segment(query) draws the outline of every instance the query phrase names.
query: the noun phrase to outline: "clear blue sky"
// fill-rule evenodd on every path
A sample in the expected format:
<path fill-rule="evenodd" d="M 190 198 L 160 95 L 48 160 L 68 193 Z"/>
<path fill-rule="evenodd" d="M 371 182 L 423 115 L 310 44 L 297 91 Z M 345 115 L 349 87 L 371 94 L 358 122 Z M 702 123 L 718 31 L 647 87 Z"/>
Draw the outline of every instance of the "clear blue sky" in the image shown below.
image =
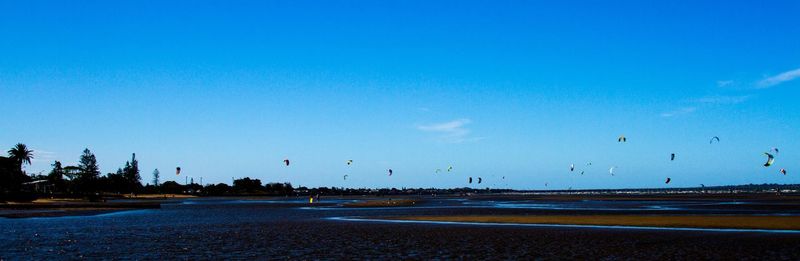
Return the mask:
<path fill-rule="evenodd" d="M 74 165 L 85 146 L 96 154 L 103 173 L 113 172 L 137 152 L 144 182 L 149 182 L 153 168 L 161 170 L 163 180 L 204 177 L 205 182 L 230 182 L 231 177 L 250 177 L 309 186 L 389 187 L 464 187 L 468 176 L 482 177 L 486 186 L 533 189 L 556 188 L 603 188 L 684 186 L 759 183 L 800 183 L 800 1 L 676 1 L 664 3 L 646 1 L 558 1 L 546 2 L 450 1 L 215 1 L 1 1 L 0 6 L 0 98 L 3 110 L 0 125 L 0 147 L 8 148 L 21 141 L 37 151 L 29 172 L 48 171 L 53 160 Z M 781 149 L 774 166 L 765 169 L 763 153 L 773 147 Z M 629 138 L 624 145 L 615 141 L 622 133 Z M 573 162 L 585 175 L 567 170 Z M 280 163 L 286 156 L 293 161 L 288 169 Z M 709 146 L 711 136 L 720 136 L 721 142 Z M 174 176 L 175 166 L 183 167 L 182 177 Z M 453 173 L 433 173 L 453 165 Z M 619 166 L 614 177 L 607 172 L 610 166 Z M 670 152 L 678 154 L 674 163 L 669 161 Z M 780 175 L 779 168 L 787 168 L 789 175 Z"/>

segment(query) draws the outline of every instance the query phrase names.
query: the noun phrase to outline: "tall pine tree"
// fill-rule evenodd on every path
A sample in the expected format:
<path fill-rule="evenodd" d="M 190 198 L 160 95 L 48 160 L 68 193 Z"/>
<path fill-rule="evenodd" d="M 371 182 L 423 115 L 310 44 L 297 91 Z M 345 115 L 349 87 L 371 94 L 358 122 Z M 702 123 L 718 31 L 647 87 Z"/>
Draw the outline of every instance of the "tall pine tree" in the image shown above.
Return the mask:
<path fill-rule="evenodd" d="M 77 180 L 78 190 L 81 192 L 95 192 L 100 172 L 95 155 L 87 148 L 86 148 L 80 158 L 79 163 L 80 173 Z"/>
<path fill-rule="evenodd" d="M 153 172 L 153 185 L 158 188 L 159 184 L 160 173 L 158 169 L 155 169 Z"/>
<path fill-rule="evenodd" d="M 123 170 L 123 175 L 125 180 L 128 185 L 128 190 L 132 193 L 136 192 L 140 189 L 141 185 L 141 178 L 139 169 L 138 164 L 135 153 L 133 153 L 131 161 L 127 162 Z"/>

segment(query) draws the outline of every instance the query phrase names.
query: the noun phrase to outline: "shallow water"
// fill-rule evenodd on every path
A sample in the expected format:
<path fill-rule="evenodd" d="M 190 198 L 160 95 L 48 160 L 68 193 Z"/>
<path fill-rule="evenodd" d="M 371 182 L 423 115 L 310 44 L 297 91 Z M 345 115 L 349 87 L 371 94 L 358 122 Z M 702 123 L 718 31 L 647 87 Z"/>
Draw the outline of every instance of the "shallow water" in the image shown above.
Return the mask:
<path fill-rule="evenodd" d="M 109 258 L 122 257 L 136 259 L 189 258 L 293 258 L 308 259 L 355 256 L 367 258 L 492 258 L 482 251 L 500 251 L 500 256 L 508 258 L 555 257 L 591 258 L 606 255 L 636 257 L 652 256 L 644 252 L 632 252 L 609 245 L 634 244 L 674 238 L 682 242 L 669 242 L 665 247 L 687 246 L 693 240 L 707 244 L 708 239 L 729 238 L 731 233 L 747 235 L 745 241 L 735 241 L 742 246 L 729 253 L 749 254 L 768 253 L 795 257 L 800 235 L 765 236 L 757 231 L 653 231 L 634 227 L 621 231 L 588 226 L 474 226 L 466 224 L 455 224 L 379 222 L 350 222 L 341 218 L 355 217 L 373 219 L 383 216 L 429 215 L 590 213 L 727 214 L 800 215 L 800 209 L 793 206 L 773 207 L 769 204 L 744 202 L 739 203 L 679 201 L 593 201 L 472 200 L 432 198 L 414 207 L 373 208 L 342 208 L 341 204 L 354 200 L 329 198 L 314 206 L 309 206 L 304 198 L 250 200 L 224 199 L 191 199 L 163 204 L 161 209 L 133 210 L 93 216 L 13 219 L 0 218 L 0 257 L 7 259 Z M 760 237 L 765 237 L 776 243 L 768 244 Z M 592 242 L 591 247 L 581 246 L 582 242 Z M 539 240 L 550 239 L 545 245 Z M 669 255 L 663 257 L 672 258 L 681 256 Z"/>

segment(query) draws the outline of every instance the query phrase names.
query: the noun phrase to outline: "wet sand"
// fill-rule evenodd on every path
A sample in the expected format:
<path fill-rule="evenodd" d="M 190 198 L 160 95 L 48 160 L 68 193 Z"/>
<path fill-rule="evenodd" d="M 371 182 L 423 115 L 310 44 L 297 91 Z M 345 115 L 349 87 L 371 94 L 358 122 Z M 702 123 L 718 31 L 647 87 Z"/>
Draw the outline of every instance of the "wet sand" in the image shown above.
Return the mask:
<path fill-rule="evenodd" d="M 337 257 L 349 257 L 369 259 L 421 259 L 514 260 L 551 259 L 604 260 L 629 259 L 656 260 L 797 260 L 800 256 L 799 237 L 780 234 L 726 233 L 704 232 L 626 230 L 570 228 L 550 228 L 419 224 L 354 223 L 328 224 L 321 223 L 315 237 L 326 241 L 309 249 L 298 249 L 301 259 L 313 259 Z M 302 224 L 293 227 L 302 230 Z"/>
<path fill-rule="evenodd" d="M 787 230 L 800 230 L 800 216 L 754 216 L 734 215 L 730 216 L 710 215 L 693 215 L 689 216 L 663 215 L 533 215 L 470 215 L 466 216 L 414 216 L 392 217 L 382 218 L 388 220 L 430 221 L 447 222 L 507 223 L 520 224 L 548 224 L 571 225 L 619 226 L 663 227 L 678 228 L 709 228 Z"/>
<path fill-rule="evenodd" d="M 160 208 L 160 203 L 147 201 L 137 202 L 90 202 L 79 200 L 39 200 L 27 203 L 14 203 L 0 204 L 0 217 L 12 218 L 49 217 L 76 216 L 88 216 L 128 210 L 141 209 L 155 209 Z"/>
<path fill-rule="evenodd" d="M 461 217 L 465 216 L 508 217 L 553 215 L 562 216 L 626 215 L 635 216 L 664 215 L 747 216 L 800 216 L 800 206 L 770 201 L 750 201 L 743 204 L 725 204 L 734 200 L 694 201 L 621 202 L 596 200 L 584 201 L 556 201 L 507 198 L 502 201 L 476 198 L 428 197 L 412 206 L 351 208 L 342 206 L 355 198 L 324 197 L 320 205 L 310 206 L 302 196 L 280 200 L 275 198 L 243 200 L 232 198 L 202 198 L 164 203 L 160 209 L 121 212 L 117 214 L 75 218 L 22 219 L 0 219 L 0 259 L 128 259 L 296 259 L 303 260 L 332 259 L 375 259 L 386 260 L 409 259 L 513 260 L 550 259 L 608 260 L 627 259 L 668 260 L 800 260 L 800 233 L 784 233 L 741 231 L 694 231 L 568 227 L 550 227 L 483 224 L 404 223 L 380 221 L 348 221 L 336 218 L 378 219 L 384 217 Z M 386 198 L 358 198 L 365 201 L 382 200 Z M 673 208 L 656 209 L 652 206 L 669 206 Z"/>
<path fill-rule="evenodd" d="M 675 194 L 652 194 L 642 195 L 632 194 L 628 195 L 620 194 L 616 195 L 612 194 L 574 194 L 552 195 L 531 195 L 523 193 L 510 193 L 506 194 L 494 194 L 476 195 L 469 198 L 479 200 L 542 200 L 565 201 L 597 200 L 604 201 L 743 201 L 752 201 L 767 202 L 771 201 L 778 202 L 796 204 L 800 204 L 800 195 L 796 194 L 784 194 L 780 195 L 772 193 L 749 193 L 727 194 L 711 194 L 697 193 Z"/>
<path fill-rule="evenodd" d="M 419 203 L 422 203 L 422 200 L 416 199 L 394 199 L 396 200 L 389 199 L 381 200 L 368 200 L 360 201 L 349 203 L 344 203 L 342 207 L 349 207 L 353 208 L 364 207 L 405 207 L 414 206 Z"/>
<path fill-rule="evenodd" d="M 0 217 L 9 218 L 24 218 L 47 217 L 83 216 L 90 216 L 137 209 L 135 208 L 101 208 L 55 208 L 31 210 L 0 210 Z"/>
<path fill-rule="evenodd" d="M 193 195 L 175 194 L 139 194 L 135 195 L 125 194 L 121 196 L 125 197 L 123 198 L 134 199 L 179 199 L 196 198 L 198 197 Z"/>

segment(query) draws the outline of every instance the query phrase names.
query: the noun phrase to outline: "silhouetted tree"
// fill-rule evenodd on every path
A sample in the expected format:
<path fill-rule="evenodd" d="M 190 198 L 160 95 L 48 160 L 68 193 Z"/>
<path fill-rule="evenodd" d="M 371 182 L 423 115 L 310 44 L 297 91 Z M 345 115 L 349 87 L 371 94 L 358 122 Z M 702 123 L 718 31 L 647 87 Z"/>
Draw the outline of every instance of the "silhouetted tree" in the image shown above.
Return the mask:
<path fill-rule="evenodd" d="M 161 186 L 162 192 L 165 193 L 174 194 L 178 194 L 183 193 L 184 189 L 184 187 L 176 182 L 174 181 L 165 181 Z"/>
<path fill-rule="evenodd" d="M 294 189 L 290 183 L 268 183 L 265 187 L 265 191 L 269 194 L 280 195 L 291 195 Z"/>
<path fill-rule="evenodd" d="M 288 195 L 292 195 L 294 191 L 292 184 L 287 182 L 288 183 L 283 183 L 283 193 L 281 194 Z"/>
<path fill-rule="evenodd" d="M 159 188 L 148 183 L 148 184 L 145 185 L 140 192 L 144 194 L 153 194 L 160 193 L 160 192 Z"/>
<path fill-rule="evenodd" d="M 65 192 L 67 188 L 66 180 L 65 182 L 64 178 L 65 172 L 60 161 L 56 161 L 51 165 L 53 168 L 49 174 L 48 173 L 47 179 L 53 186 L 53 190 L 56 192 Z"/>
<path fill-rule="evenodd" d="M 22 172 L 22 165 L 26 164 L 30 165 L 33 158 L 33 151 L 28 149 L 26 145 L 21 143 L 17 143 L 13 148 L 8 151 L 9 158 L 18 162 L 20 170 Z"/>
<path fill-rule="evenodd" d="M 15 193 L 19 191 L 22 183 L 30 179 L 31 178 L 23 174 L 19 166 L 19 162 L 13 159 L 4 157 L 0 157 L 0 193 L 5 194 Z"/>
<path fill-rule="evenodd" d="M 209 185 L 204 188 L 204 195 L 217 196 L 229 194 L 233 191 L 231 191 L 231 186 L 228 185 L 224 183 L 221 183 L 217 184 L 213 184 Z"/>
<path fill-rule="evenodd" d="M 233 189 L 238 193 L 251 193 L 255 192 L 262 191 L 261 181 L 258 179 L 251 179 L 247 176 L 246 178 L 234 180 L 233 184 Z"/>
<path fill-rule="evenodd" d="M 97 181 L 99 177 L 100 173 L 96 158 L 94 154 L 87 148 L 86 148 L 80 158 L 79 164 L 80 172 L 76 180 L 77 191 L 84 193 L 95 192 L 97 189 Z"/>
<path fill-rule="evenodd" d="M 157 187 L 159 186 L 159 182 L 160 174 L 159 170 L 156 168 L 153 172 L 153 186 Z"/>
<path fill-rule="evenodd" d="M 118 193 L 127 193 L 129 188 L 128 180 L 126 179 L 122 169 L 118 169 L 115 173 L 109 173 L 104 177 L 100 177 L 98 183 L 101 190 L 109 192 Z"/>
<path fill-rule="evenodd" d="M 191 183 L 189 184 L 184 186 L 184 189 L 190 193 L 194 194 L 201 193 L 203 190 L 204 189 L 202 185 L 195 183 Z"/>
<path fill-rule="evenodd" d="M 125 192 L 130 192 L 132 193 L 138 191 L 141 187 L 141 177 L 139 171 L 138 165 L 138 161 L 136 160 L 135 153 L 133 153 L 131 161 L 126 162 L 125 166 L 122 171 L 123 176 L 127 184 L 127 188 Z"/>

